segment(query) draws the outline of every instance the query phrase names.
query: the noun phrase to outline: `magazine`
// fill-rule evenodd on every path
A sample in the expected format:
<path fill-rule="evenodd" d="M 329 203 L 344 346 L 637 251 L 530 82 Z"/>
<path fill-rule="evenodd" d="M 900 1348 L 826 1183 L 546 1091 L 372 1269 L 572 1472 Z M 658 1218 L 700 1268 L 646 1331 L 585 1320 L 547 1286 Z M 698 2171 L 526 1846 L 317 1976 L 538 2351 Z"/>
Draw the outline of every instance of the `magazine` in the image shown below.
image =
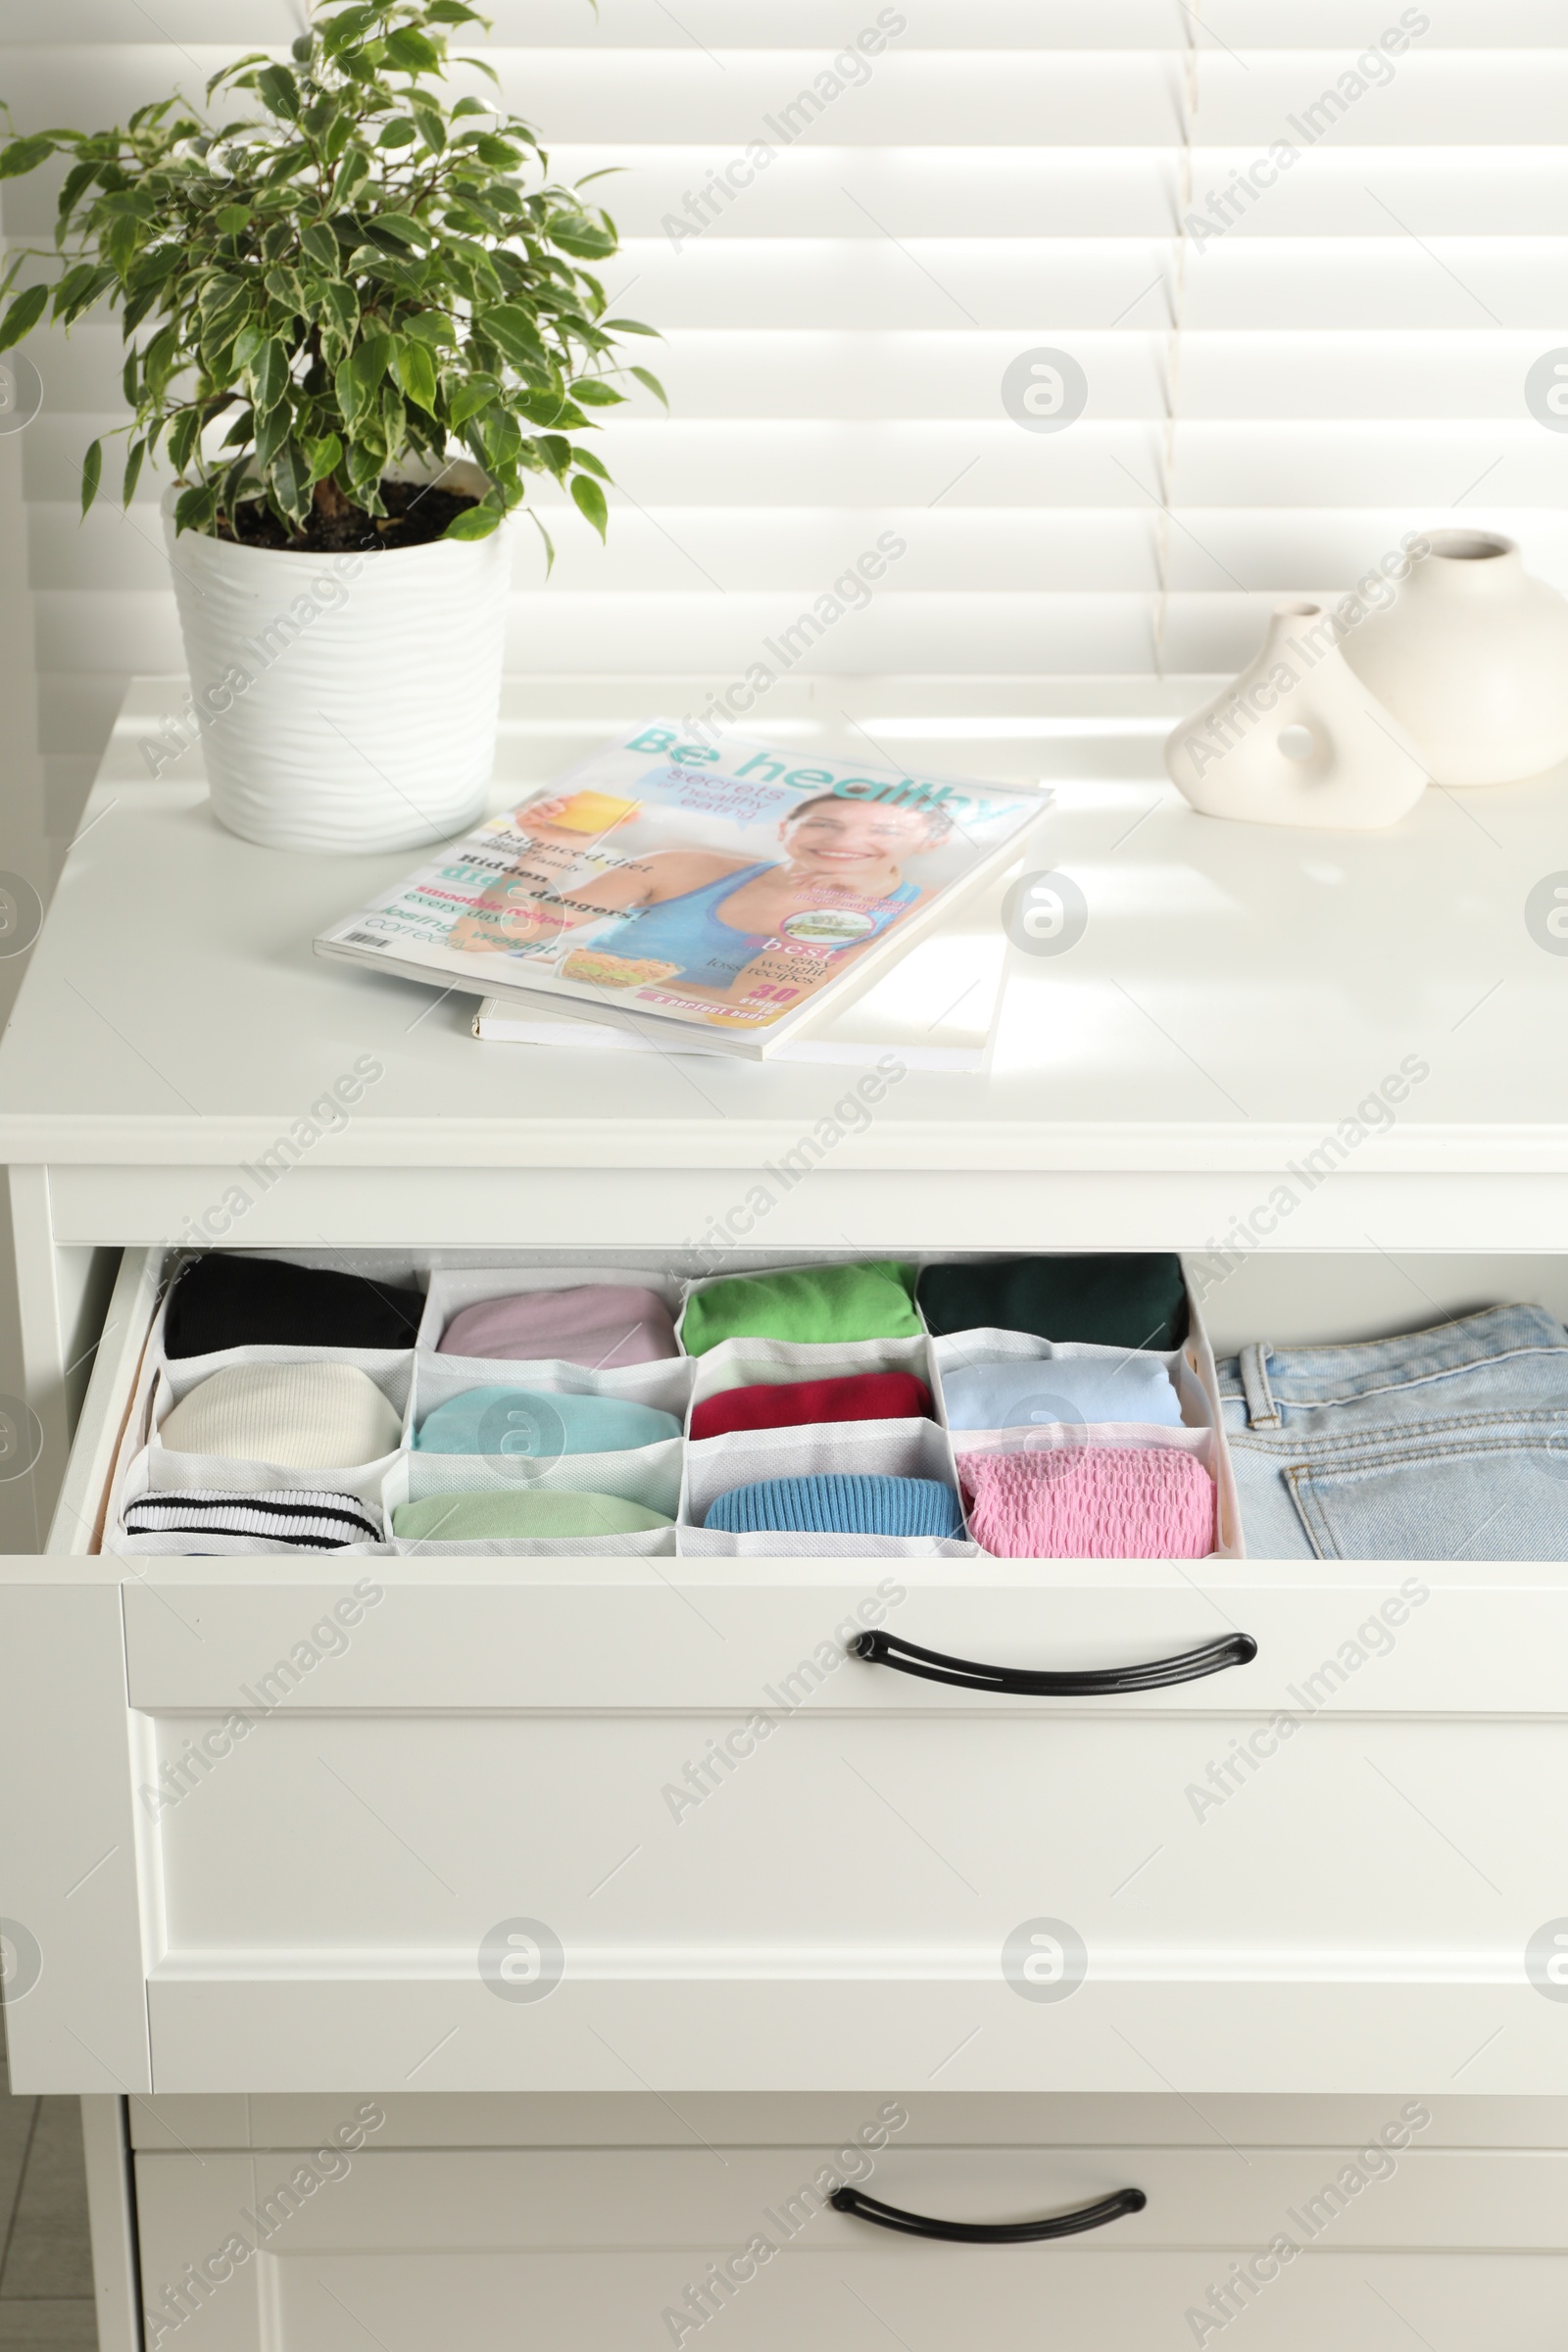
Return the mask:
<path fill-rule="evenodd" d="M 761 1057 L 826 1012 L 847 982 L 898 954 L 959 897 L 1010 859 L 1051 796 L 792 752 L 741 738 L 709 745 L 667 719 L 643 724 L 446 849 L 418 873 L 318 937 L 316 950 L 524 1007 L 591 1005 L 679 1051 L 682 1030 L 703 1049 Z"/>

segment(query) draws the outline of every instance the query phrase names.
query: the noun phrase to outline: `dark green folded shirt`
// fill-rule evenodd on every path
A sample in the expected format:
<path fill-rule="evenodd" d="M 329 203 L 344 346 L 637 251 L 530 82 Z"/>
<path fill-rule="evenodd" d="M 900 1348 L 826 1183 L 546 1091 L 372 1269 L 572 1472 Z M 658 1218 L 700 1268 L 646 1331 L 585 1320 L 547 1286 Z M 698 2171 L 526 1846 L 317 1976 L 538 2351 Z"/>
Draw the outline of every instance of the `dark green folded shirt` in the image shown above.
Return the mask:
<path fill-rule="evenodd" d="M 1170 1350 L 1187 1336 L 1188 1310 L 1180 1260 L 1175 1254 L 1129 1252 L 1033 1256 L 926 1266 L 919 1279 L 918 1300 L 933 1335 L 987 1328 L 1016 1331 L 1057 1342 L 1087 1343 L 1136 1349 Z"/>

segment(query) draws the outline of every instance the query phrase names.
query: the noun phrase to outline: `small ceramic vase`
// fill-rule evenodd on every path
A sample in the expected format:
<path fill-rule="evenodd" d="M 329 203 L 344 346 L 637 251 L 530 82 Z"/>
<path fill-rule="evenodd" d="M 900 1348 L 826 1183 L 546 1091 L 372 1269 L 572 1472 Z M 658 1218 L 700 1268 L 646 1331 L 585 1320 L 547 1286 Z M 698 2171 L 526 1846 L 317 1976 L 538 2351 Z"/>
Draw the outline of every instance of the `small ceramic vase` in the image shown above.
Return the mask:
<path fill-rule="evenodd" d="M 1163 747 L 1168 772 L 1194 808 L 1206 814 L 1272 824 L 1334 829 L 1369 829 L 1393 824 L 1408 813 L 1428 783 L 1427 769 L 1410 735 L 1379 703 L 1346 662 L 1334 618 L 1313 603 L 1285 603 L 1275 608 L 1263 645 L 1251 663 L 1200 712 L 1176 726 Z"/>
<path fill-rule="evenodd" d="M 1348 664 L 1414 737 L 1434 782 L 1453 786 L 1474 786 L 1531 778 L 1568 758 L 1568 604 L 1556 591 L 1524 571 L 1517 544 L 1496 534 L 1438 529 L 1409 544 L 1416 559 L 1388 609 L 1371 613 L 1344 639 Z"/>

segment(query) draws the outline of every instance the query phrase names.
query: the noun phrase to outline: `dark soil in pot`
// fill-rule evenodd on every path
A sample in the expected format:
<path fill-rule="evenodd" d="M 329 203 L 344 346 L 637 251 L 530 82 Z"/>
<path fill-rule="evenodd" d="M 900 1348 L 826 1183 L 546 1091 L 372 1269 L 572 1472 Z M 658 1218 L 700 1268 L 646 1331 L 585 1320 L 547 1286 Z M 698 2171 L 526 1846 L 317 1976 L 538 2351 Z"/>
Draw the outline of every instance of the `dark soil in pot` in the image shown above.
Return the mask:
<path fill-rule="evenodd" d="M 391 548 L 424 544 L 441 538 L 454 516 L 480 503 L 476 497 L 383 477 L 379 491 L 387 511 L 384 516 L 373 516 L 352 504 L 336 516 L 314 507 L 303 533 L 293 533 L 259 500 L 237 508 L 237 532 L 220 531 L 219 536 L 255 548 L 315 555 L 356 552 L 375 545 Z"/>

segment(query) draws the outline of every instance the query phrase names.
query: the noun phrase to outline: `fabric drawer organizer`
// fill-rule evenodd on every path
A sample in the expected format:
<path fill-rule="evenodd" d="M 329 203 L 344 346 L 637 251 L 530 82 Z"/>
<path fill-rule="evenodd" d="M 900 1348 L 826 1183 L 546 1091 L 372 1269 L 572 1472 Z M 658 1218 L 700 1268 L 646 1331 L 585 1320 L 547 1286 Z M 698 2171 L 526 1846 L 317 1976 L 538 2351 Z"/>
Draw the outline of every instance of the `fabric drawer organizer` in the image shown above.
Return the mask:
<path fill-rule="evenodd" d="M 689 1355 L 682 1337 L 690 1305 L 728 1274 L 690 1276 L 652 1251 L 639 1266 L 611 1261 L 417 1266 L 402 1283 L 423 1288 L 422 1319 L 410 1348 L 247 1346 L 169 1358 L 163 1345 L 168 1296 L 154 1323 L 105 1515 L 104 1548 L 122 1555 L 277 1553 L 305 1549 L 386 1556 L 879 1556 L 980 1559 L 975 1495 L 998 1455 L 1025 1455 L 1004 1473 L 1012 1484 L 1041 1482 L 1052 1506 L 1038 1524 L 1082 1529 L 1082 1499 L 1064 1508 L 1086 1464 L 1115 1449 L 1178 1453 L 1212 1486 L 1212 1550 L 1230 1558 L 1243 1553 L 1211 1351 L 1189 1285 L 1187 1339 L 1158 1356 L 1179 1401 L 1179 1427 L 1080 1422 L 1069 1393 L 1094 1397 L 1093 1359 L 1117 1353 L 992 1328 L 932 1335 L 917 1307 L 901 1337 L 829 1343 L 735 1335 Z M 400 1432 L 396 1446 L 359 1463 L 302 1465 L 182 1451 L 162 1438 L 172 1413 L 218 1372 L 307 1364 L 348 1366 L 378 1392 Z M 611 1285 L 653 1294 L 652 1327 L 668 1311 L 678 1353 L 601 1370 L 574 1362 L 443 1353 L 438 1343 L 455 1318 L 482 1302 L 517 1298 L 520 1329 L 533 1294 Z M 878 1482 L 922 1480 L 916 1524 L 942 1524 L 940 1493 L 951 1498 L 953 1534 L 889 1535 L 873 1507 L 863 1533 L 828 1533 L 810 1525 L 815 1490 L 798 1490 L 808 1532 L 736 1532 L 704 1523 L 718 1498 L 765 1481 L 852 1480 L 833 1494 L 910 1495 Z M 692 1439 L 693 1406 L 731 1391 L 899 1374 L 886 1393 L 900 1406 L 928 1391 L 934 1415 L 749 1426 Z M 568 1450 L 552 1396 L 612 1400 L 669 1416 L 683 1433 L 612 1451 Z M 950 1427 L 945 1383 L 957 1369 L 1000 1364 L 1004 1397 L 1015 1365 L 1029 1410 L 1023 1426 L 988 1431 Z M 414 1441 L 427 1415 L 481 1388 L 501 1395 L 477 1419 L 487 1449 L 476 1454 L 422 1449 Z M 441 1534 L 443 1524 L 578 1520 L 583 1496 L 595 1534 Z M 748 1275 L 870 1262 L 847 1250 L 839 1260 L 747 1262 Z M 428 1534 L 397 1534 L 394 1516 L 408 1504 Z M 264 1534 L 269 1508 L 289 1518 L 289 1533 Z M 318 1516 L 298 1520 L 288 1500 L 310 1496 Z M 1105 1556 L 1103 1545 L 1082 1540 L 1066 1556 Z M 951 1262 L 948 1252 L 904 1258 L 913 1267 Z M 746 1504 L 724 1506 L 744 1526 Z M 334 1526 L 355 1541 L 331 1543 Z"/>

